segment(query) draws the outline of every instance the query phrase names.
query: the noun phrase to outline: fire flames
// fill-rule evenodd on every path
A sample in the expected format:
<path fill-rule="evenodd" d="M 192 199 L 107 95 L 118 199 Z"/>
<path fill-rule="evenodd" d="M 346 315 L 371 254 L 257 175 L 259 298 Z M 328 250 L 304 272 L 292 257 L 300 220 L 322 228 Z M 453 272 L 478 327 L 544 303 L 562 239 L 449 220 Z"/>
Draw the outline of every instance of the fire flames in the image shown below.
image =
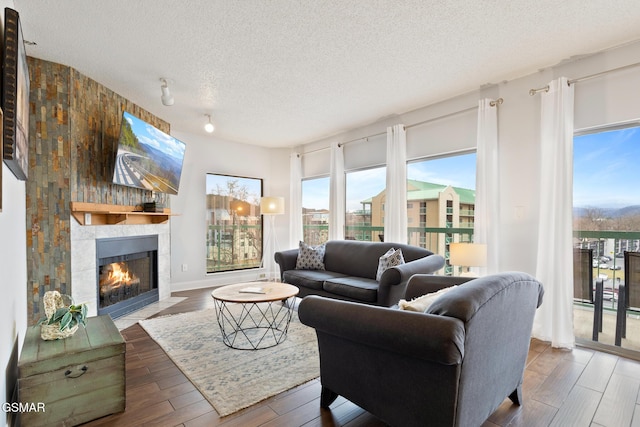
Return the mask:
<path fill-rule="evenodd" d="M 119 301 L 138 294 L 140 281 L 136 275 L 130 272 L 126 262 L 113 263 L 103 267 L 100 277 L 99 285 L 100 289 L 101 302 L 106 305 Z"/>

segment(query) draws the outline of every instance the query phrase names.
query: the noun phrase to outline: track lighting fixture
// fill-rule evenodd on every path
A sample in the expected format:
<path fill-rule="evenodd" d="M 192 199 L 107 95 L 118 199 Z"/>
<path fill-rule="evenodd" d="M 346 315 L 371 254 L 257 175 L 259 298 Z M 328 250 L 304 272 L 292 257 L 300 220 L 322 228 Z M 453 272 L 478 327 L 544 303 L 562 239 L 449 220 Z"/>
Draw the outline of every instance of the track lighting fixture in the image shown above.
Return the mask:
<path fill-rule="evenodd" d="M 163 105 L 168 106 L 172 106 L 174 103 L 174 98 L 171 94 L 168 87 L 168 82 L 166 78 L 160 78 L 161 83 L 161 93 L 162 91 L 161 100 Z"/>
<path fill-rule="evenodd" d="M 215 130 L 213 123 L 211 121 L 211 116 L 210 114 L 206 114 L 204 115 L 208 118 L 208 122 L 205 124 L 204 128 L 206 132 L 211 133 Z"/>

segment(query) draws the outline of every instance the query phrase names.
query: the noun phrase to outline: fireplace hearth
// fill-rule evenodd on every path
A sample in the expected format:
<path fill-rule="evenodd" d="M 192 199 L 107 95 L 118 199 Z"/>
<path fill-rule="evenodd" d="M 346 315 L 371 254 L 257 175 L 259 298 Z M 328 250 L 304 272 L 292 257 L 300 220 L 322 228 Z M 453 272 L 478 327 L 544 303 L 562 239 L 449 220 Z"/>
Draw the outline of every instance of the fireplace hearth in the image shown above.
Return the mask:
<path fill-rule="evenodd" d="M 159 300 L 158 287 L 158 236 L 154 235 L 138 236 L 96 239 L 97 275 L 97 299 L 98 315 L 109 314 L 113 318 L 117 318 Z"/>

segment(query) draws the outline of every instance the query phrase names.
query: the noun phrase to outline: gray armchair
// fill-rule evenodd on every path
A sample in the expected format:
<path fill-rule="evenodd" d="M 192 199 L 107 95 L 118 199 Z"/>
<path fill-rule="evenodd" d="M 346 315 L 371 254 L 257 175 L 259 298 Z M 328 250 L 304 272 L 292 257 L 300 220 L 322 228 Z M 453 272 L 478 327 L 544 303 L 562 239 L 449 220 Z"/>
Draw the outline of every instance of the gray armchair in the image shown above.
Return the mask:
<path fill-rule="evenodd" d="M 461 285 L 441 296 L 424 313 L 420 313 L 311 296 L 304 298 L 299 307 L 299 318 L 303 323 L 316 329 L 319 346 L 322 390 L 321 406 L 327 409 L 339 394 L 393 426 L 480 426 L 508 396 L 516 405 L 522 402 L 521 388 L 535 310 L 542 302 L 543 286 L 528 274 L 512 272 L 499 274 L 474 280 L 426 275 L 415 275 L 409 281 L 406 295 L 407 299 L 456 284 Z"/>

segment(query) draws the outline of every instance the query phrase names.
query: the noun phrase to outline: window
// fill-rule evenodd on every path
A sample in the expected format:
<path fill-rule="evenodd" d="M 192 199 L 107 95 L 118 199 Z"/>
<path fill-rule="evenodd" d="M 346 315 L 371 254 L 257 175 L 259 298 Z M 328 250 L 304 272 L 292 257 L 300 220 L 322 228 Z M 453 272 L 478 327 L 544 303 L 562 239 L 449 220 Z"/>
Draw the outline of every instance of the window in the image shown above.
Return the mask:
<path fill-rule="evenodd" d="M 594 249 L 594 257 L 609 260 L 598 264 L 604 269 L 595 273 L 615 277 L 615 268 L 610 275 L 607 267 L 621 266 L 623 251 L 640 251 L 640 240 L 624 238 L 624 232 L 640 232 L 640 197 L 637 190 L 640 186 L 640 175 L 636 172 L 637 160 L 640 156 L 640 127 L 630 127 L 621 129 L 609 130 L 575 136 L 574 141 L 574 188 L 573 195 L 574 217 L 574 230 L 591 232 L 608 231 L 621 232 L 620 238 L 600 238 L 593 233 L 586 233 L 595 237 L 581 239 L 578 245 L 584 248 Z"/>
<path fill-rule="evenodd" d="M 619 285 L 625 282 L 624 251 L 640 252 L 640 176 L 637 172 L 637 162 L 640 157 L 640 127 L 617 127 L 574 136 L 573 205 L 574 247 L 592 250 L 593 279 L 602 279 L 604 287 L 604 310 L 606 319 L 617 307 Z M 592 340 L 593 307 L 579 302 L 574 312 L 574 325 L 576 337 Z M 613 344 L 614 327 L 605 326 L 598 340 L 604 344 Z M 626 340 L 622 340 L 622 346 L 637 351 L 640 347 L 633 344 L 638 339 L 630 332 L 638 329 L 627 329 Z M 639 308 L 635 308 L 634 301 L 629 301 L 630 309 L 637 316 Z M 629 316 L 627 322 L 638 322 Z"/>
<path fill-rule="evenodd" d="M 409 230 L 409 244 L 424 247 L 435 253 L 443 254 L 448 260 L 449 243 L 471 241 L 473 236 L 475 196 L 476 159 L 475 152 L 457 155 L 428 159 L 412 162 L 407 165 L 407 201 L 416 207 L 407 210 Z M 453 229 L 452 232 L 442 232 L 442 229 Z M 446 274 L 450 273 L 450 266 L 447 266 Z"/>
<path fill-rule="evenodd" d="M 206 222 L 207 228 L 206 251 L 207 273 L 255 268 L 261 265 L 263 236 L 262 229 L 262 218 L 260 214 L 260 199 L 262 195 L 262 179 L 206 174 Z"/>
<path fill-rule="evenodd" d="M 376 241 L 382 241 L 384 238 L 383 234 L 384 208 L 385 197 L 384 192 L 386 185 L 386 167 L 370 168 L 347 173 L 345 181 L 346 185 L 345 193 L 346 197 L 345 209 L 346 213 L 345 222 L 345 238 L 353 240 Z"/>
<path fill-rule="evenodd" d="M 329 205 L 330 201 L 329 196 L 330 181 L 329 177 L 319 177 L 321 178 L 306 179 L 302 181 L 303 237 L 304 241 L 311 245 L 316 245 L 324 243 L 328 240 L 329 213 Z"/>

